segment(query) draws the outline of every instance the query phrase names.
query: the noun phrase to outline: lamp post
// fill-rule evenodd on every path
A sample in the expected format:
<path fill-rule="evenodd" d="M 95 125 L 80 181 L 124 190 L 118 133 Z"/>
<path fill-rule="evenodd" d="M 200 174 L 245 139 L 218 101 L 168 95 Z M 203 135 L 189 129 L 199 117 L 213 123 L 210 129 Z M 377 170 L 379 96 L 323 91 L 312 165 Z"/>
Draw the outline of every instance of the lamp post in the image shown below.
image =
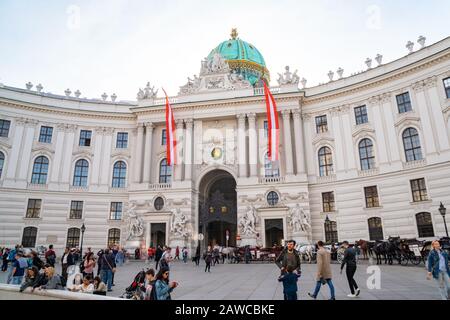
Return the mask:
<path fill-rule="evenodd" d="M 439 209 L 438 209 L 443 219 L 445 228 L 446 235 L 447 239 L 449 236 L 447 227 L 445 218 L 446 212 L 446 208 L 442 203 L 441 201 L 440 204 Z"/>
<path fill-rule="evenodd" d="M 80 254 L 80 261 L 84 260 L 83 259 L 83 247 L 84 233 L 86 229 L 85 224 L 84 226 L 84 222 L 81 227 L 81 237 Z"/>

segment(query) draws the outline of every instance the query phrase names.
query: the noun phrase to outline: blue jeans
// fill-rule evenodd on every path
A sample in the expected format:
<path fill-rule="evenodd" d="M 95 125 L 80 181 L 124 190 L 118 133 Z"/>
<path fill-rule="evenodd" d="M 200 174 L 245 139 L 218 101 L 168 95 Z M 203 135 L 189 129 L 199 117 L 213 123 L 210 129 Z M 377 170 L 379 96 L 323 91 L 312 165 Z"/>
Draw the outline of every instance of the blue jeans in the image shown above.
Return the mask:
<path fill-rule="evenodd" d="M 21 285 L 23 277 L 24 276 L 13 276 L 11 279 L 11 280 L 10 284 Z"/>
<path fill-rule="evenodd" d="M 296 300 L 294 301 L 298 300 L 297 295 L 297 293 L 284 293 L 284 300 Z"/>
<path fill-rule="evenodd" d="M 446 271 L 440 271 L 437 279 L 435 278 L 436 283 L 437 283 L 442 300 L 448 300 L 450 296 L 450 279 Z"/>
<path fill-rule="evenodd" d="M 334 299 L 335 297 L 335 290 L 331 279 L 326 279 L 326 281 L 330 289 L 331 299 Z M 322 282 L 317 280 L 315 290 L 313 294 L 314 297 L 318 297 L 317 296 L 321 288 L 322 284 Z"/>
<path fill-rule="evenodd" d="M 103 282 L 107 285 L 108 289 L 108 290 L 112 290 L 112 280 L 113 274 L 111 270 L 101 270 L 101 272 L 100 274 L 102 282 Z"/>

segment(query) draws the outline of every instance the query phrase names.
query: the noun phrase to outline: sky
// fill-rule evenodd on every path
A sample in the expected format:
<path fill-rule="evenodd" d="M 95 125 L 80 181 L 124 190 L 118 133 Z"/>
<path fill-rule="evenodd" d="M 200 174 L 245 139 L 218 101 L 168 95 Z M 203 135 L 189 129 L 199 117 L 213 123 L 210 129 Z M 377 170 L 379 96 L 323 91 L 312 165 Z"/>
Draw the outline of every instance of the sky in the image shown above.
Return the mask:
<path fill-rule="evenodd" d="M 364 61 L 369 57 L 373 59 L 378 53 L 382 54 L 384 63 L 397 59 L 407 54 L 406 41 L 412 40 L 418 50 L 417 38 L 422 35 L 427 38 L 427 45 L 436 42 L 450 35 L 450 0 L 407 1 L 327 0 L 302 1 L 296 0 L 259 1 L 215 0 L 166 0 L 162 1 L 120 0 L 57 0 L 0 0 L 0 84 L 23 88 L 29 80 L 35 85 L 42 83 L 43 91 L 63 95 L 67 87 L 73 92 L 79 89 L 82 97 L 99 98 L 105 92 L 109 95 L 115 93 L 119 100 L 136 100 L 136 94 L 148 81 L 157 88 L 164 87 L 170 96 L 177 95 L 180 86 L 200 71 L 200 62 L 221 42 L 229 39 L 231 28 L 237 28 L 240 38 L 255 46 L 263 55 L 271 75 L 271 85 L 277 85 L 277 75 L 287 65 L 308 81 L 307 87 L 328 81 L 327 71 L 344 68 L 344 76 L 366 69 Z"/>

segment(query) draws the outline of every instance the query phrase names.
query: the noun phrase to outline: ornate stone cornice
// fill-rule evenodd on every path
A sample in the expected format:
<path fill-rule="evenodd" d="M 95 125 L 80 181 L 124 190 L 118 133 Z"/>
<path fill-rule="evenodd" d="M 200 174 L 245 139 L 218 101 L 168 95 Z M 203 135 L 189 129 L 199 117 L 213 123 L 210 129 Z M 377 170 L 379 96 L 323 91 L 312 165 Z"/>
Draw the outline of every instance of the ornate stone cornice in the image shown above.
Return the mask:
<path fill-rule="evenodd" d="M 117 120 L 132 121 L 136 119 L 136 116 L 132 113 L 127 114 L 107 113 L 96 112 L 85 110 L 75 110 L 65 109 L 61 107 L 45 106 L 23 102 L 18 103 L 2 98 L 0 98 L 1 105 L 17 109 L 25 110 L 33 112 L 39 112 L 79 118 L 101 119 L 108 120 Z"/>
<path fill-rule="evenodd" d="M 345 113 L 349 111 L 350 107 L 351 106 L 346 104 L 344 105 L 343 105 L 331 108 L 330 111 L 330 112 L 332 116 L 336 116 L 342 113 Z"/>
<path fill-rule="evenodd" d="M 390 102 L 392 95 L 392 93 L 391 92 L 387 92 L 385 93 L 370 97 L 368 100 L 368 104 L 371 105 L 377 105 L 385 103 Z"/>
<path fill-rule="evenodd" d="M 66 133 L 75 132 L 78 128 L 78 126 L 73 124 L 71 124 L 61 123 L 56 126 L 57 130 L 57 131 L 68 132 Z"/>
<path fill-rule="evenodd" d="M 414 90 L 417 92 L 419 92 L 429 88 L 435 87 L 437 83 L 437 76 L 432 76 L 422 80 L 420 80 L 416 82 L 412 85 L 413 90 Z"/>
<path fill-rule="evenodd" d="M 111 135 L 113 134 L 115 129 L 111 127 L 97 127 L 95 128 L 96 134 L 104 136 Z"/>

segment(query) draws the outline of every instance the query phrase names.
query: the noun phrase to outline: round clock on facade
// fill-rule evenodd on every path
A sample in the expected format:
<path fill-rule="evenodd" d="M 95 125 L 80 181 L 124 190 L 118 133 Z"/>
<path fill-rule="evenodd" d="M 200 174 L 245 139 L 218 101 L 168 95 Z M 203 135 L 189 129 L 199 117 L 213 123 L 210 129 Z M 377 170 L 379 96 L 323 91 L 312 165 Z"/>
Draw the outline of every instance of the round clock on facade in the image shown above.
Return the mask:
<path fill-rule="evenodd" d="M 222 149 L 218 147 L 216 147 L 211 151 L 211 155 L 214 160 L 217 160 L 221 158 L 222 156 Z"/>

